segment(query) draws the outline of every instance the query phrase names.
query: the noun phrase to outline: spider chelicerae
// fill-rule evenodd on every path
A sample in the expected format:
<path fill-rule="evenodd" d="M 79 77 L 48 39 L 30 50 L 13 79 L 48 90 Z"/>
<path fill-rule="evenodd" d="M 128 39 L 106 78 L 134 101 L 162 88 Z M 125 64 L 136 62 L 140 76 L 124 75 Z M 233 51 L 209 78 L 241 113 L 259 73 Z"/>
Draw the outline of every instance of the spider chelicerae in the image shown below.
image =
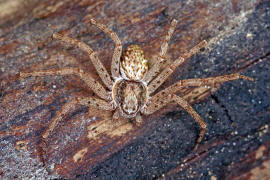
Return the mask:
<path fill-rule="evenodd" d="M 137 45 L 130 45 L 122 53 L 122 43 L 116 34 L 104 25 L 89 17 L 88 22 L 94 25 L 111 37 L 114 42 L 115 46 L 112 58 L 111 69 L 111 76 L 107 71 L 95 52 L 85 43 L 58 33 L 53 33 L 53 38 L 57 39 L 65 43 L 76 46 L 87 53 L 99 76 L 106 87 L 103 87 L 99 81 L 95 79 L 88 73 L 79 68 L 72 68 L 70 67 L 52 70 L 46 70 L 30 72 L 21 72 L 20 77 L 38 76 L 67 75 L 76 75 L 83 80 L 86 84 L 99 98 L 95 97 L 77 97 L 68 102 L 58 111 L 48 127 L 42 135 L 42 147 L 44 152 L 46 152 L 46 147 L 45 143 L 47 139 L 64 115 L 69 111 L 70 107 L 76 104 L 84 105 L 91 108 L 95 108 L 113 112 L 113 120 L 121 116 L 122 118 L 133 119 L 136 123 L 140 124 L 142 120 L 141 116 L 145 115 L 149 115 L 154 113 L 169 103 L 176 103 L 188 112 L 200 126 L 201 130 L 194 149 L 196 150 L 204 135 L 206 130 L 206 124 L 203 120 L 187 101 L 175 94 L 181 87 L 191 87 L 208 86 L 214 89 L 216 86 L 228 81 L 239 79 L 253 80 L 252 78 L 235 73 L 226 75 L 201 79 L 197 78 L 181 80 L 155 94 L 154 93 L 174 71 L 179 66 L 187 59 L 197 52 L 206 45 L 206 41 L 202 41 L 188 52 L 184 54 L 170 64 L 162 69 L 162 66 L 166 60 L 165 56 L 168 48 L 168 43 L 173 33 L 177 23 L 175 19 L 172 22 L 164 41 L 161 45 L 161 49 L 156 61 L 153 66 L 149 69 L 147 59 L 144 55 L 142 48 Z"/>

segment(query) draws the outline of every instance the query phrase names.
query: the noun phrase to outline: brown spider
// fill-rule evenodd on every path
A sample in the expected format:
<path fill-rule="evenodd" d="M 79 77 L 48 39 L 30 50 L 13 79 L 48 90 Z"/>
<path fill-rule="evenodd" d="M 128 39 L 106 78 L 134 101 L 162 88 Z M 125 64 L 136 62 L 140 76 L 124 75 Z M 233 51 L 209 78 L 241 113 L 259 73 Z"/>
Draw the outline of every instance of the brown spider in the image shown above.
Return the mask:
<path fill-rule="evenodd" d="M 88 73 L 78 68 L 65 68 L 54 70 L 47 70 L 31 72 L 21 72 L 19 77 L 58 75 L 78 75 L 99 98 L 91 97 L 78 97 L 66 103 L 56 115 L 51 122 L 47 130 L 43 133 L 42 137 L 43 161 L 45 158 L 46 148 L 45 144 L 46 140 L 62 118 L 68 111 L 72 105 L 79 104 L 94 108 L 110 111 L 114 111 L 113 119 L 116 119 L 120 116 L 124 118 L 133 119 L 139 124 L 141 121 L 141 115 L 148 115 L 154 113 L 168 103 L 173 102 L 179 105 L 187 111 L 201 127 L 200 134 L 194 149 L 196 150 L 204 135 L 206 128 L 206 124 L 202 119 L 195 111 L 187 101 L 174 94 L 182 87 L 188 87 L 209 86 L 215 89 L 215 86 L 228 81 L 239 79 L 253 80 L 252 78 L 241 75 L 238 73 L 201 79 L 200 78 L 181 80 L 165 89 L 153 95 L 156 90 L 174 71 L 177 67 L 183 63 L 185 59 L 189 58 L 199 50 L 206 45 L 206 41 L 203 41 L 194 47 L 187 53 L 180 57 L 171 64 L 166 67 L 160 72 L 162 64 L 166 61 L 165 57 L 168 47 L 168 43 L 176 27 L 177 21 L 173 20 L 164 41 L 161 46 L 161 50 L 155 64 L 148 71 L 148 60 L 146 59 L 140 46 L 136 45 L 130 45 L 122 54 L 122 45 L 117 35 L 104 25 L 99 23 L 93 19 L 89 19 L 90 23 L 96 26 L 112 38 L 115 44 L 112 60 L 111 69 L 112 77 L 106 70 L 95 52 L 85 43 L 62 35 L 58 33 L 53 33 L 53 38 L 57 39 L 69 44 L 78 46 L 83 51 L 87 52 L 91 60 L 101 79 L 106 86 L 106 89 Z"/>

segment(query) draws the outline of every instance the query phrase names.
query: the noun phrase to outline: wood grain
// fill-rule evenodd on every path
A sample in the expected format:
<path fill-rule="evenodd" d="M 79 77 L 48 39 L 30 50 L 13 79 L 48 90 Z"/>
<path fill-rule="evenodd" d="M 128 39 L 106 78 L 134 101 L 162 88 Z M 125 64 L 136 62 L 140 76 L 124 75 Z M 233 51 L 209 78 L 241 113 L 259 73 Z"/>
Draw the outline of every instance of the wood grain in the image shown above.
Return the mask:
<path fill-rule="evenodd" d="M 43 2 L 28 1 L 27 8 L 19 10 L 27 12 L 12 16 L 6 21 L 6 16 L 0 16 L 0 69 L 0 178 L 5 179 L 23 178 L 112 179 L 252 179 L 258 174 L 263 174 L 263 178 L 270 178 L 269 173 L 264 172 L 259 168 L 269 166 L 270 86 L 270 64 L 269 1 L 262 0 L 188 1 L 114 1 L 70 0 L 60 1 L 52 0 Z M 156 60 L 162 40 L 166 36 L 171 20 L 175 17 L 179 22 L 173 35 L 167 55 L 170 62 L 203 40 L 208 40 L 207 47 L 180 66 L 158 91 L 181 79 L 207 77 L 239 72 L 256 79 L 255 83 L 239 80 L 221 85 L 217 91 L 211 95 L 210 90 L 205 87 L 190 89 L 179 89 L 179 94 L 187 100 L 207 123 L 207 133 L 196 153 L 192 152 L 200 129 L 194 120 L 182 109 L 174 105 L 169 105 L 157 113 L 143 118 L 143 124 L 139 127 L 124 119 L 112 122 L 112 113 L 87 108 L 83 106 L 76 106 L 64 117 L 56 131 L 52 134 L 47 144 L 48 149 L 46 160 L 55 173 L 49 175 L 43 166 L 40 156 L 41 136 L 58 110 L 68 101 L 75 97 L 94 95 L 80 79 L 74 76 L 32 78 L 18 79 L 18 73 L 44 69 L 50 69 L 64 67 L 80 67 L 94 77 L 99 78 L 87 55 L 75 47 L 67 46 L 50 38 L 53 33 L 58 32 L 85 42 L 97 52 L 100 59 L 109 72 L 114 45 L 113 41 L 97 28 L 86 23 L 84 19 L 87 15 L 107 25 L 118 35 L 125 47 L 133 42 L 141 45 L 147 57 L 151 60 L 150 65 Z"/>

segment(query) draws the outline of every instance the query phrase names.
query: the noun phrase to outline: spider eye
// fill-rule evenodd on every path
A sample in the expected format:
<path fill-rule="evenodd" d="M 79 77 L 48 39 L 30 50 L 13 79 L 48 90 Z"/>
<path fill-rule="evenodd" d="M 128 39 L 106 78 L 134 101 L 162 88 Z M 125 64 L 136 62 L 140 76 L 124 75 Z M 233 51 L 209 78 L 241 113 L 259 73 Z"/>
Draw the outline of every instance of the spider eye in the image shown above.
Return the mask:
<path fill-rule="evenodd" d="M 142 79 L 145 75 L 148 69 L 148 61 L 145 57 L 143 51 L 141 47 L 137 45 L 131 45 L 127 47 L 127 48 L 123 53 L 122 57 L 121 58 L 121 73 L 128 78 L 128 79 L 137 81 Z"/>

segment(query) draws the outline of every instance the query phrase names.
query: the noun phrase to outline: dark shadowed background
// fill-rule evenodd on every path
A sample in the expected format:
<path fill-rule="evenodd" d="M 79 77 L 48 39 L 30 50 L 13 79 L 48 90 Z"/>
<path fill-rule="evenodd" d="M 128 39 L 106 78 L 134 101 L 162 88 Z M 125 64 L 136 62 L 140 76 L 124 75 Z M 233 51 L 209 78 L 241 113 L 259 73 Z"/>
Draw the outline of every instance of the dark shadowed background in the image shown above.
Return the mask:
<path fill-rule="evenodd" d="M 51 179 L 55 178 L 76 179 L 237 179 L 252 179 L 265 180 L 270 179 L 270 61 L 270 0 L 203 0 L 199 1 L 183 0 L 130 1 L 54 0 L 14 0 L 10 1 L 0 0 L 0 179 Z M 78 105 L 66 115 L 47 141 L 46 161 L 54 173 L 49 176 L 41 161 L 41 136 L 59 109 L 73 97 L 94 95 L 77 76 L 67 76 L 35 77 L 23 79 L 18 79 L 18 73 L 44 69 L 54 69 L 64 67 L 81 67 L 97 78 L 97 74 L 86 54 L 79 49 L 51 39 L 53 32 L 59 32 L 85 42 L 95 50 L 104 64 L 109 70 L 114 44 L 108 36 L 92 25 L 86 23 L 85 16 L 91 16 L 106 25 L 118 34 L 125 47 L 133 42 L 141 45 L 152 65 L 155 61 L 162 42 L 167 32 L 172 18 L 176 18 L 179 22 L 170 43 L 167 58 L 172 61 L 204 39 L 208 41 L 207 46 L 180 66 L 159 90 L 164 88 L 181 79 L 216 76 L 236 72 L 255 78 L 255 82 L 240 80 L 232 81 L 224 84 L 213 94 L 205 87 L 185 89 L 180 89 L 179 94 L 191 103 L 194 108 L 207 123 L 207 132 L 197 152 L 192 152 L 200 130 L 193 118 L 178 106 L 170 105 L 151 116 L 143 117 L 145 123 L 140 127 L 136 127 L 132 122 L 121 119 L 117 122 L 110 122 L 112 113 L 92 110 Z"/>

